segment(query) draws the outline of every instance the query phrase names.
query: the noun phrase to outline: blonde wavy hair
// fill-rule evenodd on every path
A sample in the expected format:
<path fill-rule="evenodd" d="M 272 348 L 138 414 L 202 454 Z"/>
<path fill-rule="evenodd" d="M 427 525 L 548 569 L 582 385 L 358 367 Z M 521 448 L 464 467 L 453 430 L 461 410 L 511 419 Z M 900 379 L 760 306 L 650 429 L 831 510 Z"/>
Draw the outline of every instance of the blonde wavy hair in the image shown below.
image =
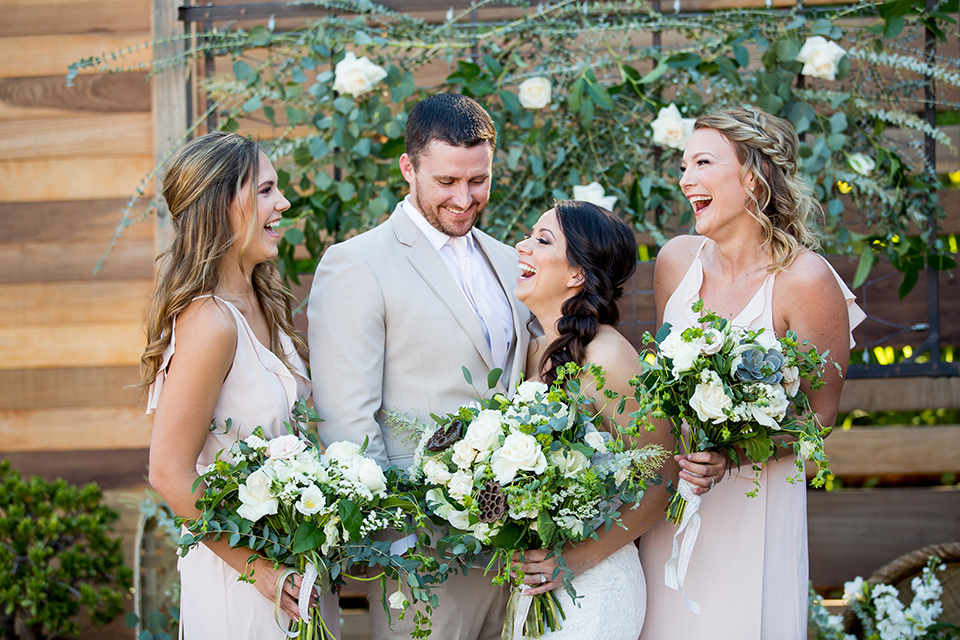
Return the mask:
<path fill-rule="evenodd" d="M 763 248 L 768 251 L 772 259 L 770 271 L 779 271 L 788 267 L 802 248 L 818 249 L 821 244 L 807 222 L 822 218 L 822 209 L 813 196 L 811 187 L 797 173 L 799 139 L 793 127 L 788 121 L 754 108 L 735 108 L 703 115 L 696 119 L 694 129 L 712 129 L 719 132 L 731 142 L 741 166 L 740 175 L 741 180 L 752 171 L 756 181 L 755 191 L 748 190 L 744 208 L 760 223 L 764 233 Z"/>
<path fill-rule="evenodd" d="M 140 405 L 144 406 L 149 387 L 157 376 L 163 353 L 170 343 L 174 318 L 198 296 L 213 293 L 219 283 L 221 262 L 232 243 L 241 242 L 240 258 L 258 232 L 256 211 L 260 148 L 256 142 L 233 133 L 213 132 L 184 144 L 169 161 L 162 179 L 162 195 L 169 209 L 175 236 L 169 249 L 157 257 L 159 267 L 157 284 L 145 320 L 147 345 L 141 357 L 139 392 Z M 292 370 L 292 366 L 280 345 L 280 332 L 286 333 L 293 341 L 297 351 L 306 361 L 307 345 L 294 328 L 292 317 L 292 297 L 283 283 L 276 265 L 269 261 L 255 266 L 252 273 L 253 288 L 270 328 L 270 349 Z M 245 214 L 247 228 L 242 235 L 231 231 L 229 211 L 244 189 L 249 189 L 251 208 Z"/>

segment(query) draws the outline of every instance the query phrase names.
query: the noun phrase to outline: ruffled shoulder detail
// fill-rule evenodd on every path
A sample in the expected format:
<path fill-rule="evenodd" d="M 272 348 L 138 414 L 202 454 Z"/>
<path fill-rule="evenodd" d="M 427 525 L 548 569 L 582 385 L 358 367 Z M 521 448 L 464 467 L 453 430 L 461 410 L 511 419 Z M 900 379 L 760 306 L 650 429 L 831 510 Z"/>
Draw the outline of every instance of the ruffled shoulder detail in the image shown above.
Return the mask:
<path fill-rule="evenodd" d="M 828 266 L 840 287 L 847 305 L 850 333 L 850 347 L 851 349 L 857 345 L 853 335 L 853 330 L 866 319 L 867 315 L 859 306 L 856 302 L 856 296 L 839 275 L 830 263 L 822 256 L 820 256 Z"/>
<path fill-rule="evenodd" d="M 162 355 L 162 360 L 157 372 L 155 379 L 149 388 L 146 409 L 146 414 L 153 414 L 157 407 L 165 379 L 168 366 L 171 359 L 175 352 L 175 337 L 176 317 L 174 317 L 171 329 L 171 336 L 169 344 Z"/>

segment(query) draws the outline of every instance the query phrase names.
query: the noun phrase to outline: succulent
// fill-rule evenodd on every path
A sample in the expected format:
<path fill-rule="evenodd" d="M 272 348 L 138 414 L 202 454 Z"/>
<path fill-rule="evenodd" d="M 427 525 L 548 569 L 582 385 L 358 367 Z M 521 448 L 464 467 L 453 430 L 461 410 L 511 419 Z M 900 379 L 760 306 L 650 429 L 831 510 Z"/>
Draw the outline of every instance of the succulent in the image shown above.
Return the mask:
<path fill-rule="evenodd" d="M 741 356 L 741 360 L 736 370 L 737 377 L 748 382 L 761 382 L 769 384 L 779 384 L 783 378 L 781 368 L 784 362 L 784 357 L 779 351 L 773 350 L 765 352 L 760 349 L 751 349 L 744 352 Z"/>

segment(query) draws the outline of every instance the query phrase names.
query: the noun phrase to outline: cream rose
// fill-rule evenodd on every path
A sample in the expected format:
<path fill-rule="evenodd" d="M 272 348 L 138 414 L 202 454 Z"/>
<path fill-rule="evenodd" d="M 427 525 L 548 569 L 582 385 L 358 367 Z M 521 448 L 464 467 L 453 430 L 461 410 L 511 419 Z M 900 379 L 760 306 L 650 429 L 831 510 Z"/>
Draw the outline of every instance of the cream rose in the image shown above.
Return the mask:
<path fill-rule="evenodd" d="M 245 482 L 238 487 L 239 498 L 242 504 L 236 511 L 240 516 L 255 523 L 264 516 L 277 513 L 279 501 L 271 492 L 272 477 L 264 468 L 255 471 L 248 476 Z"/>
<path fill-rule="evenodd" d="M 327 446 L 324 452 L 324 457 L 330 460 L 342 463 L 347 463 L 355 457 L 359 455 L 360 449 L 360 445 L 347 441 L 338 441 Z"/>
<path fill-rule="evenodd" d="M 774 350 L 781 351 L 782 346 L 773 331 L 765 329 L 755 337 L 755 342 L 766 351 Z"/>
<path fill-rule="evenodd" d="M 702 339 L 696 339 L 690 342 L 684 341 L 681 330 L 675 329 L 659 344 L 660 353 L 664 356 L 671 359 L 673 363 L 672 371 L 675 378 L 682 373 L 691 369 L 699 356 L 704 345 Z"/>
<path fill-rule="evenodd" d="M 848 164 L 857 174 L 864 176 L 869 176 L 874 169 L 876 165 L 874 160 L 868 156 L 862 153 L 854 153 L 848 157 Z"/>
<path fill-rule="evenodd" d="M 444 464 L 436 460 L 428 460 L 423 467 L 424 476 L 429 483 L 433 484 L 446 485 L 450 480 L 452 475 Z"/>
<path fill-rule="evenodd" d="M 519 433 L 512 433 L 505 438 L 503 446 L 495 451 L 491 457 L 490 466 L 497 480 L 502 486 L 511 482 L 519 470 L 532 471 L 538 475 L 543 473 L 547 465 L 546 459 L 536 439 L 530 435 Z"/>
<path fill-rule="evenodd" d="M 541 109 L 549 105 L 551 101 L 551 83 L 546 77 L 533 77 L 522 82 L 518 88 L 518 96 L 521 106 L 526 109 L 535 110 Z"/>
<path fill-rule="evenodd" d="M 788 405 L 788 401 L 783 387 L 779 385 L 770 385 L 758 383 L 763 389 L 767 402 L 764 406 L 756 402 L 750 405 L 752 415 L 756 421 L 763 425 L 776 430 L 780 429 L 779 420 L 785 416 Z"/>
<path fill-rule="evenodd" d="M 516 390 L 515 398 L 524 403 L 531 403 L 536 402 L 537 393 L 545 397 L 549 389 L 546 385 L 540 382 L 527 380 L 519 384 Z"/>
<path fill-rule="evenodd" d="M 458 500 L 462 500 L 466 496 L 471 495 L 473 488 L 473 478 L 472 474 L 462 471 L 458 471 L 452 475 L 447 486 L 450 495 Z"/>
<path fill-rule="evenodd" d="M 387 76 L 387 71 L 371 62 L 367 57 L 357 58 L 353 52 L 347 52 L 343 60 L 337 63 L 335 67 L 335 77 L 333 87 L 334 91 L 354 96 L 358 96 L 368 92 Z"/>
<path fill-rule="evenodd" d="M 696 386 L 695 391 L 690 401 L 690 405 L 695 411 L 702 422 L 711 421 L 715 424 L 719 424 L 727 420 L 727 416 L 724 410 L 732 407 L 732 400 L 726 394 L 722 385 L 701 383 Z"/>
<path fill-rule="evenodd" d="M 598 182 L 595 181 L 587 185 L 579 185 L 573 186 L 573 199 L 576 200 L 590 203 L 599 206 L 612 212 L 617 202 L 616 195 L 606 196 L 603 186 Z"/>
<path fill-rule="evenodd" d="M 811 455 L 815 452 L 816 448 L 815 444 L 813 442 L 806 440 L 800 440 L 798 443 L 799 453 L 801 457 L 805 460 L 809 460 Z"/>
<path fill-rule="evenodd" d="M 355 456 L 343 469 L 343 475 L 346 479 L 366 488 L 371 494 L 378 495 L 385 493 L 386 489 L 386 479 L 382 470 L 378 464 L 373 460 L 369 458 L 359 456 Z"/>
<path fill-rule="evenodd" d="M 321 545 L 321 554 L 327 554 L 330 548 L 337 545 L 340 539 L 340 532 L 337 526 L 339 522 L 339 517 L 335 516 L 329 519 L 323 528 L 324 541 Z"/>
<path fill-rule="evenodd" d="M 795 397 L 799 390 L 800 384 L 799 368 L 795 366 L 787 366 L 782 369 L 783 377 L 781 383 L 786 394 L 791 397 Z"/>
<path fill-rule="evenodd" d="M 589 466 L 589 462 L 584 454 L 576 450 L 559 450 L 550 453 L 550 462 L 556 467 L 564 477 L 571 478 L 578 474 Z"/>
<path fill-rule="evenodd" d="M 476 457 L 478 452 L 468 443 L 461 439 L 454 444 L 453 449 L 452 461 L 459 469 L 466 469 L 472 464 Z"/>
<path fill-rule="evenodd" d="M 821 36 L 812 36 L 807 39 L 794 60 L 804 64 L 800 74 L 807 76 L 833 81 L 835 79 L 839 63 L 847 52 L 834 42 L 827 40 Z"/>
<path fill-rule="evenodd" d="M 675 104 L 671 103 L 668 107 L 660 109 L 657 117 L 651 124 L 653 131 L 652 140 L 656 145 L 677 149 L 683 149 L 694 130 L 695 118 L 683 118 Z"/>
<path fill-rule="evenodd" d="M 290 459 L 295 457 L 306 449 L 306 444 L 296 436 L 292 434 L 287 434 L 270 440 L 266 449 L 268 457 L 272 460 L 285 459 Z"/>
<path fill-rule="evenodd" d="M 301 493 L 301 495 L 295 506 L 298 512 L 308 516 L 316 514 L 323 510 L 326 506 L 325 497 L 320 489 L 316 485 L 311 485 Z"/>
<path fill-rule="evenodd" d="M 500 421 L 502 416 L 499 411 L 491 410 L 483 410 L 469 425 L 462 439 L 479 452 L 484 452 L 499 444 L 499 438 L 502 432 Z"/>
<path fill-rule="evenodd" d="M 706 355 L 713 355 L 720 352 L 724 345 L 725 337 L 722 331 L 712 328 L 703 329 L 705 335 L 702 342 L 701 349 L 702 353 Z"/>
<path fill-rule="evenodd" d="M 599 452 L 603 452 L 607 451 L 606 440 L 603 435 L 598 431 L 593 431 L 585 433 L 584 437 L 584 442 L 593 449 Z"/>
<path fill-rule="evenodd" d="M 398 590 L 389 596 L 388 600 L 389 608 L 397 610 L 404 610 L 409 604 L 409 602 L 404 594 Z"/>

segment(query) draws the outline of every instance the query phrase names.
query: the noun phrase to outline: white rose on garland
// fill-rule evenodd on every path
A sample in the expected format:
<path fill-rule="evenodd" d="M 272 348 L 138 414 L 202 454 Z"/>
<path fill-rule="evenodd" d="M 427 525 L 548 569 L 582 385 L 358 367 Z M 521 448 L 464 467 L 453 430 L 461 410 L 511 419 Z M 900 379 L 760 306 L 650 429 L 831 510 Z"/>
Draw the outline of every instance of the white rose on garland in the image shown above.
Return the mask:
<path fill-rule="evenodd" d="M 848 164 L 855 172 L 862 176 L 869 176 L 874 169 L 876 165 L 874 160 L 868 156 L 862 153 L 854 153 L 848 157 Z"/>
<path fill-rule="evenodd" d="M 604 208 L 612 212 L 617 202 L 617 198 L 615 195 L 609 196 L 605 196 L 605 191 L 602 185 L 595 181 L 587 185 L 581 185 L 573 186 L 573 200 L 588 202 Z"/>
<path fill-rule="evenodd" d="M 672 103 L 667 107 L 660 109 L 657 117 L 651 124 L 653 131 L 652 140 L 656 145 L 677 149 L 683 149 L 694 130 L 695 119 L 682 117 L 676 104 Z"/>
<path fill-rule="evenodd" d="M 840 61 L 846 54 L 845 50 L 834 42 L 826 39 L 821 36 L 812 36 L 807 39 L 794 60 L 804 64 L 800 74 L 807 76 L 834 81 Z"/>
<path fill-rule="evenodd" d="M 551 102 L 551 83 L 546 77 L 534 77 L 526 80 L 521 83 L 518 88 L 518 96 L 521 106 L 526 109 L 533 110 L 538 110 L 548 106 Z"/>
<path fill-rule="evenodd" d="M 353 52 L 347 52 L 343 60 L 337 63 L 335 67 L 335 76 L 333 90 L 343 94 L 348 94 L 356 97 L 368 92 L 387 76 L 387 72 L 382 68 L 371 62 L 367 57 L 357 58 Z"/>

